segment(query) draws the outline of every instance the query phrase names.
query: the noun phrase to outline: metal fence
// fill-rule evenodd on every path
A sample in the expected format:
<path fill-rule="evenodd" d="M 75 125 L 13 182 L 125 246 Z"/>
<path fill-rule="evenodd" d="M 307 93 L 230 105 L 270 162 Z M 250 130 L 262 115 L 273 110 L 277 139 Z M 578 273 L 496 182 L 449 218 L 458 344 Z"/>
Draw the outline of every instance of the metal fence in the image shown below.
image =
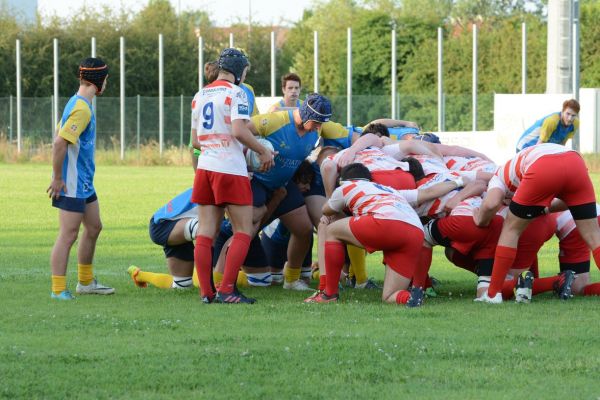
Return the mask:
<path fill-rule="evenodd" d="M 150 142 L 159 142 L 159 97 L 134 96 L 125 98 L 125 117 L 124 150 L 130 151 Z M 51 143 L 54 130 L 52 113 L 54 100 L 51 96 L 40 98 L 22 98 L 22 141 L 25 147 L 37 147 Z M 163 146 L 168 146 L 185 147 L 189 144 L 192 96 L 164 97 L 164 123 Z M 121 148 L 120 107 L 120 97 L 96 97 L 97 135 L 97 147 L 105 149 Z M 398 94 L 396 98 L 396 106 L 398 118 L 417 122 L 425 130 L 437 130 L 437 96 Z M 353 95 L 352 102 L 354 124 L 361 125 L 375 119 L 389 116 L 391 101 L 390 96 Z M 471 130 L 471 94 L 444 96 L 445 120 L 446 130 L 457 131 Z M 12 143 L 16 143 L 16 96 L 0 97 L 0 134 Z M 493 126 L 493 94 L 479 94 L 478 99 L 478 126 L 480 130 L 491 130 Z M 334 114 L 332 119 L 345 124 L 348 100 L 347 96 L 331 96 Z M 69 98 L 60 96 L 58 103 L 59 110 L 63 110 Z"/>

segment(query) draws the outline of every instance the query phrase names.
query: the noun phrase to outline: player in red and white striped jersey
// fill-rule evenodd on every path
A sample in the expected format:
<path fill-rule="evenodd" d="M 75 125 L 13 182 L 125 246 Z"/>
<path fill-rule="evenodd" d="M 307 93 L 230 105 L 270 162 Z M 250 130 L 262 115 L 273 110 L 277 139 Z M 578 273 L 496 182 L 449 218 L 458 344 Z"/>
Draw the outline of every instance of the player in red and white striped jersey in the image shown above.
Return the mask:
<path fill-rule="evenodd" d="M 501 304 L 502 300 L 500 292 L 506 276 L 514 261 L 517 251 L 517 244 L 520 236 L 532 219 L 544 214 L 555 198 L 561 199 L 569 209 L 584 240 L 592 250 L 596 264 L 600 266 L 600 230 L 597 219 L 595 193 L 584 162 L 579 154 L 560 145 L 544 143 L 523 150 L 499 169 L 490 181 L 487 194 L 480 209 L 474 215 L 475 223 L 480 226 L 486 226 L 506 198 L 512 199 L 509 208 L 509 212 L 504 224 L 496 250 L 491 281 L 487 292 L 475 300 Z"/>
<path fill-rule="evenodd" d="M 414 288 L 411 292 L 407 291 L 416 266 L 423 240 L 423 232 L 421 223 L 411 205 L 442 195 L 457 187 L 458 183 L 451 181 L 436 185 L 428 189 L 399 191 L 370 181 L 372 175 L 366 166 L 355 162 L 343 168 L 341 172 L 342 185 L 336 189 L 323 209 L 324 216 L 323 223 L 327 224 L 325 250 L 326 278 L 326 290 L 308 298 L 306 302 L 323 302 L 338 301 L 338 282 L 345 259 L 345 242 L 364 248 L 370 252 L 382 249 L 384 262 L 387 266 L 382 298 L 386 302 L 416 306 L 421 305 L 423 297 L 422 288 Z M 344 212 L 349 212 L 353 216 L 339 219 L 334 222 L 329 218 Z M 382 235 L 381 232 L 394 232 L 394 234 Z"/>
<path fill-rule="evenodd" d="M 199 223 L 194 256 L 200 285 L 202 300 L 206 302 L 239 303 L 252 303 L 254 299 L 249 299 L 233 289 L 241 265 L 247 254 L 253 230 L 252 215 L 252 197 L 245 159 L 242 150 L 244 145 L 258 153 L 262 171 L 273 166 L 273 153 L 259 143 L 245 125 L 250 118 L 248 101 L 245 93 L 238 85 L 243 81 L 249 65 L 246 56 L 237 49 L 228 48 L 223 50 L 219 58 L 219 74 L 217 80 L 201 89 L 195 98 L 192 114 L 192 134 L 196 135 L 201 148 L 191 201 L 198 204 Z M 223 219 L 226 209 L 232 223 L 234 234 L 225 263 L 224 275 L 219 291 L 215 294 L 211 284 L 212 268 L 212 246 Z"/>

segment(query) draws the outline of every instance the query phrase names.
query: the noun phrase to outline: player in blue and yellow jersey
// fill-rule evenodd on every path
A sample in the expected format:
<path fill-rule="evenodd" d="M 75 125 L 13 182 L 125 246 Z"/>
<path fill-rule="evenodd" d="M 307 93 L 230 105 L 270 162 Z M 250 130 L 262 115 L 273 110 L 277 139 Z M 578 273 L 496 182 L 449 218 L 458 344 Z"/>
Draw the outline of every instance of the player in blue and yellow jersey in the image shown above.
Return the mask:
<path fill-rule="evenodd" d="M 290 230 L 290 240 L 288 248 L 288 267 L 284 271 L 285 277 L 284 288 L 296 290 L 310 290 L 304 281 L 299 280 L 301 266 L 305 256 L 310 247 L 310 240 L 313 228 L 301 193 L 296 185 L 291 182 L 292 177 L 302 162 L 313 150 L 319 138 L 322 124 L 328 121 L 331 115 L 331 105 L 328 99 L 321 95 L 314 93 L 308 95 L 301 107 L 297 109 L 259 115 L 252 118 L 249 126 L 253 133 L 264 137 L 273 144 L 274 149 L 277 153 L 275 157 L 275 166 L 266 173 L 255 173 L 251 182 L 252 186 L 254 207 L 263 206 L 274 190 L 280 187 L 286 187 L 287 195 L 272 215 L 273 219 L 279 217 L 284 225 Z M 325 133 L 325 138 L 331 138 Z"/>
<path fill-rule="evenodd" d="M 516 150 L 518 152 L 528 147 L 541 143 L 552 143 L 565 145 L 567 141 L 573 137 L 579 128 L 579 120 L 578 116 L 580 109 L 580 104 L 574 99 L 564 101 L 561 112 L 553 113 L 537 121 L 523 133 L 517 143 Z"/>
<path fill-rule="evenodd" d="M 51 254 L 52 286 L 51 299 L 70 300 L 74 299 L 66 285 L 66 273 L 69 255 L 72 245 L 77 239 L 81 223 L 84 227 L 77 252 L 78 258 L 78 283 L 76 289 L 77 294 L 114 294 L 114 289 L 98 283 L 94 277 L 92 264 L 97 239 L 102 228 L 100 217 L 98 199 L 94 188 L 96 127 L 95 117 L 92 106 L 94 96 L 102 94 L 106 86 L 109 67 L 99 58 L 87 58 L 80 63 L 79 70 L 80 85 L 78 92 L 68 101 L 57 129 L 57 134 L 53 142 L 52 160 L 53 176 L 47 191 L 53 206 L 59 208 L 59 233 Z"/>
<path fill-rule="evenodd" d="M 281 77 L 281 89 L 284 97 L 269 108 L 268 113 L 293 108 L 299 108 L 303 101 L 299 99 L 301 88 L 301 79 L 296 73 L 287 73 Z"/>

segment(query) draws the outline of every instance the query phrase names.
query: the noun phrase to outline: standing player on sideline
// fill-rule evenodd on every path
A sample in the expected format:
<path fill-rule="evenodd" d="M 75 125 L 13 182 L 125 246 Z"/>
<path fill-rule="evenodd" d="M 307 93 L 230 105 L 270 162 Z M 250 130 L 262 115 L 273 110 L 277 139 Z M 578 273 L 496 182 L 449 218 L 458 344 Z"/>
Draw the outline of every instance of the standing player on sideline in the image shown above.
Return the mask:
<path fill-rule="evenodd" d="M 52 271 L 52 286 L 51 299 L 70 300 L 74 298 L 66 286 L 66 272 L 70 250 L 78 235 L 80 226 L 83 222 L 84 230 L 77 249 L 78 261 L 78 283 L 76 289 L 77 294 L 113 294 L 116 290 L 98 283 L 94 277 L 92 264 L 96 243 L 102 227 L 99 210 L 99 205 L 93 182 L 95 167 L 94 159 L 96 136 L 96 128 L 95 117 L 91 103 L 95 95 L 100 95 L 105 90 L 109 67 L 99 58 L 87 58 L 80 63 L 79 70 L 80 85 L 77 94 L 71 97 L 64 110 L 53 145 L 53 178 L 47 190 L 53 206 L 59 208 L 59 234 L 52 251 L 50 262 Z"/>
<path fill-rule="evenodd" d="M 517 152 L 536 144 L 545 143 L 553 143 L 565 145 L 568 140 L 572 138 L 579 128 L 579 120 L 578 116 L 580 109 L 579 101 L 571 99 L 564 102 L 562 108 L 562 112 L 555 112 L 537 121 L 529 128 L 525 131 L 519 139 L 516 148 Z"/>
<path fill-rule="evenodd" d="M 246 124 L 250 117 L 246 93 L 238 86 L 245 76 L 248 66 L 248 60 L 242 52 L 236 49 L 226 48 L 221 53 L 219 60 L 219 75 L 217 80 L 200 91 L 193 111 L 192 130 L 197 136 L 201 148 L 191 201 L 198 204 L 198 216 L 199 220 L 194 257 L 200 284 L 202 300 L 206 303 L 214 301 L 222 303 L 253 303 L 253 300 L 236 291 L 234 285 L 240 267 L 247 254 L 253 231 L 252 212 L 252 196 L 242 144 L 258 153 L 261 164 L 261 170 L 266 170 L 273 166 L 273 153 L 259 143 L 247 128 Z M 234 234 L 226 259 L 223 281 L 216 295 L 211 284 L 212 268 L 212 247 L 226 210 L 231 220 Z"/>
<path fill-rule="evenodd" d="M 268 109 L 268 113 L 291 108 L 299 108 L 303 101 L 299 99 L 301 88 L 301 79 L 296 73 L 289 73 L 281 76 L 283 99 L 274 104 Z"/>
<path fill-rule="evenodd" d="M 494 304 L 502 302 L 501 290 L 506 276 L 513 264 L 517 254 L 517 246 L 519 238 L 532 219 L 544 214 L 555 197 L 563 201 L 569 208 L 581 236 L 592 251 L 595 262 L 600 267 L 600 229 L 597 221 L 595 192 L 582 157 L 576 152 L 558 144 L 544 143 L 526 149 L 520 152 L 497 171 L 495 176 L 489 182 L 487 194 L 479 210 L 474 212 L 474 220 L 477 226 L 487 226 L 506 198 L 511 198 L 508 215 L 503 225 L 495 254 L 491 280 L 488 290 L 475 300 Z"/>

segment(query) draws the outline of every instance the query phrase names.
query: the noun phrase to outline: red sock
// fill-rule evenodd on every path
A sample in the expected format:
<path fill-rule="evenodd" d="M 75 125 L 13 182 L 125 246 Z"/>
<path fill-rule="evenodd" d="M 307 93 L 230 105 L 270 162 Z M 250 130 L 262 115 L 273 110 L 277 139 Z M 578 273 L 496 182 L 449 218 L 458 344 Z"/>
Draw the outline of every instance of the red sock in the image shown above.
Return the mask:
<path fill-rule="evenodd" d="M 511 280 L 505 280 L 502 289 L 502 296 L 503 300 L 509 300 L 513 297 L 514 293 L 514 289 L 516 285 L 517 281 L 518 278 L 515 278 Z"/>
<path fill-rule="evenodd" d="M 325 259 L 327 275 L 325 292 L 329 297 L 338 293 L 338 286 L 341 273 L 345 260 L 345 246 L 342 242 L 326 241 L 325 246 Z"/>
<path fill-rule="evenodd" d="M 428 278 L 428 273 L 431 265 L 432 257 L 432 248 L 423 246 L 420 253 L 419 261 L 415 270 L 413 277 L 413 286 L 416 287 L 425 288 L 427 284 Z"/>
<path fill-rule="evenodd" d="M 194 258 L 200 289 L 201 296 L 214 297 L 214 292 L 211 284 L 212 270 L 212 246 L 213 240 L 206 236 L 197 235 L 196 240 L 196 244 L 194 250 Z"/>
<path fill-rule="evenodd" d="M 250 243 L 252 238 L 244 233 L 238 232 L 234 234 L 226 256 L 223 278 L 220 286 L 219 291 L 223 293 L 228 294 L 233 292 L 238 273 L 247 255 Z"/>
<path fill-rule="evenodd" d="M 537 255 L 536 257 L 533 264 L 529 269 L 533 274 L 535 279 L 539 278 L 539 273 L 538 262 Z"/>
<path fill-rule="evenodd" d="M 600 269 L 600 247 L 598 247 L 592 251 L 592 254 L 597 267 Z"/>
<path fill-rule="evenodd" d="M 534 279 L 533 284 L 533 289 L 532 291 L 533 295 L 546 292 L 552 291 L 554 287 L 555 282 L 559 281 L 560 276 L 556 276 L 546 277 L 542 278 Z"/>
<path fill-rule="evenodd" d="M 396 303 L 399 304 L 406 304 L 408 301 L 410 297 L 410 292 L 406 290 L 401 290 L 397 293 L 396 298 Z"/>
<path fill-rule="evenodd" d="M 511 267 L 516 257 L 517 249 L 512 247 L 502 246 L 498 245 L 496 249 L 490 285 L 488 289 L 488 296 L 492 298 L 501 291 L 507 274 Z"/>
<path fill-rule="evenodd" d="M 593 283 L 595 284 L 590 284 L 584 287 L 583 292 L 584 296 L 596 296 L 600 295 L 600 283 Z"/>
<path fill-rule="evenodd" d="M 318 290 L 321 291 L 325 290 L 326 286 L 326 275 L 320 275 L 319 278 L 319 283 Z"/>

